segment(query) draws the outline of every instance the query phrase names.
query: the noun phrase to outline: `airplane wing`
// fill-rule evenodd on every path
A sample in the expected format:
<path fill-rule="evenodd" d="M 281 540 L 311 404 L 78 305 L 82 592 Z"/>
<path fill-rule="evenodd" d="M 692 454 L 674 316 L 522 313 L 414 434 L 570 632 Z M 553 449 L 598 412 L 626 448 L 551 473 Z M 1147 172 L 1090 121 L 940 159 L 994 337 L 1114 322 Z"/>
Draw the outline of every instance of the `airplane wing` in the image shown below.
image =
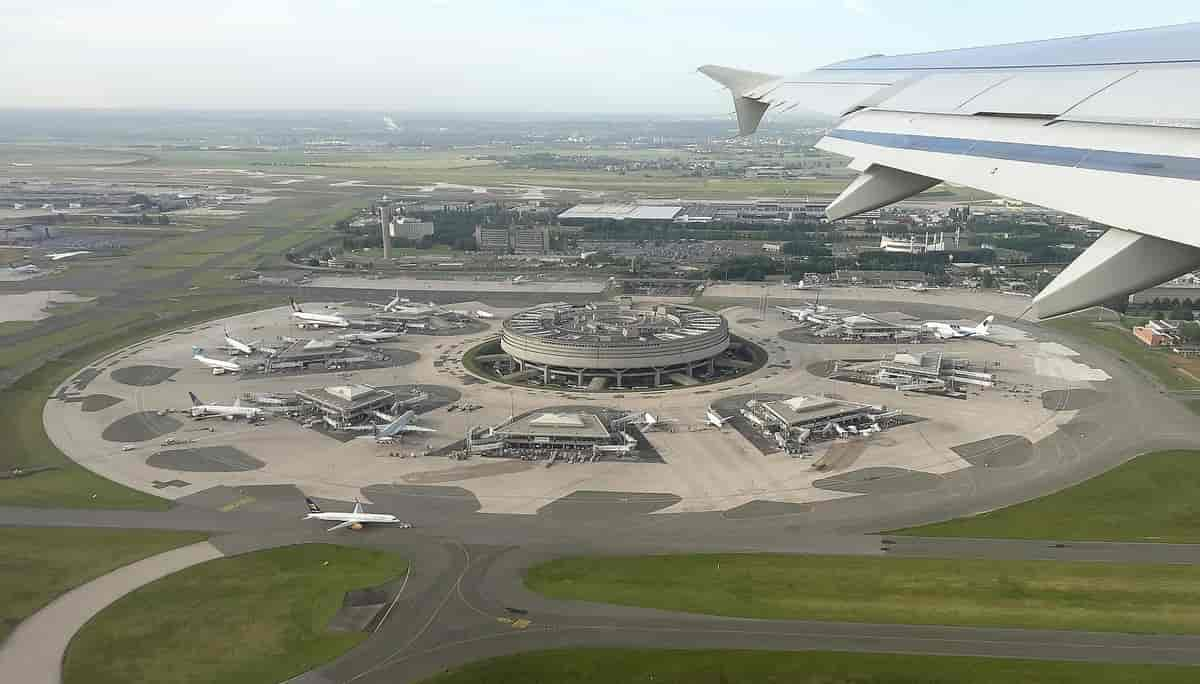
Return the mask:
<path fill-rule="evenodd" d="M 1200 234 L 1181 218 L 1200 208 L 1200 23 L 1169 27 L 901 56 L 876 56 L 836 63 L 794 78 L 708 65 L 699 70 L 728 88 L 733 96 L 741 135 L 753 133 L 766 111 L 799 107 L 840 117 L 816 147 L 846 156 L 859 175 L 826 210 L 830 219 L 836 220 L 891 204 L 946 181 L 1088 218 L 1111 228 L 1033 299 L 1034 311 L 1043 318 L 1076 311 L 1163 282 L 1200 266 Z"/>
<path fill-rule="evenodd" d="M 352 526 L 356 522 L 352 520 L 347 520 L 336 525 L 330 528 L 328 528 L 327 532 L 331 532 Z"/>
<path fill-rule="evenodd" d="M 412 425 L 407 425 L 402 428 L 401 432 L 411 432 L 430 433 L 434 433 L 438 430 L 431 428 L 425 427 Z"/>

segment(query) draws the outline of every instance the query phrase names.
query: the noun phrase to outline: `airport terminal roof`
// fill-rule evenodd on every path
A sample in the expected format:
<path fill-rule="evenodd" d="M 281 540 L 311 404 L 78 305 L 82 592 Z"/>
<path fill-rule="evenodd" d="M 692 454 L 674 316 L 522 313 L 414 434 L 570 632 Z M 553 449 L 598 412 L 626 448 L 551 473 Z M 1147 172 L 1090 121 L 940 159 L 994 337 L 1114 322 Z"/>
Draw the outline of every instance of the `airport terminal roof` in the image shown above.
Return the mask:
<path fill-rule="evenodd" d="M 786 400 L 766 402 L 764 406 L 778 417 L 789 425 L 807 424 L 835 418 L 851 413 L 873 409 L 871 405 L 856 403 L 816 396 L 800 396 Z"/>
<path fill-rule="evenodd" d="M 598 417 L 589 413 L 545 412 L 535 412 L 497 429 L 501 433 L 538 437 L 569 437 L 599 439 L 604 439 L 611 436 Z"/>
<path fill-rule="evenodd" d="M 683 210 L 683 206 L 669 205 L 651 205 L 607 203 L 605 204 L 582 204 L 574 206 L 558 215 L 558 219 L 625 220 L 672 220 Z"/>
<path fill-rule="evenodd" d="M 389 391 L 366 385 L 347 385 L 303 389 L 296 392 L 298 397 L 331 408 L 342 411 L 350 411 L 392 400 L 395 395 Z"/>

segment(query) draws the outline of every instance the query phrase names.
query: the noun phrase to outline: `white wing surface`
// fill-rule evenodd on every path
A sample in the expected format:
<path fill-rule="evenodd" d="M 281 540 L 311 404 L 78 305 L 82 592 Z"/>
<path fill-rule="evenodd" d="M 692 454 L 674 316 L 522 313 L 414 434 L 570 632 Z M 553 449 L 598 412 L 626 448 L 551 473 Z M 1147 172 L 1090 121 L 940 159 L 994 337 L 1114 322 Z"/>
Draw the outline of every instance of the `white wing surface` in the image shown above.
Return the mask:
<path fill-rule="evenodd" d="M 816 146 L 849 157 L 860 176 L 831 204 L 826 213 L 835 220 L 891 204 L 946 181 L 1082 216 L 1112 227 L 1034 299 L 1035 312 L 1042 318 L 1068 313 L 1155 285 L 1200 266 L 1200 233 L 1185 219 L 1200 209 L 1200 23 L 1170 27 L 902 56 L 877 56 L 837 63 L 794 78 L 709 65 L 699 69 L 732 91 L 742 135 L 752 133 L 768 110 L 800 107 L 839 116 L 837 126 Z"/>

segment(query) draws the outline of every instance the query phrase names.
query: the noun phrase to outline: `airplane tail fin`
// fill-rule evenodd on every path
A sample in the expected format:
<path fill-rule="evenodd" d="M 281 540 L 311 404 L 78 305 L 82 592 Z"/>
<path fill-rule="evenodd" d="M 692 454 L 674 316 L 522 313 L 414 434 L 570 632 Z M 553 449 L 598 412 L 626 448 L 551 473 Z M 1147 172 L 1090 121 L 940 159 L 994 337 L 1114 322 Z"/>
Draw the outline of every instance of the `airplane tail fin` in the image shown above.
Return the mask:
<path fill-rule="evenodd" d="M 308 509 L 311 514 L 318 514 L 322 512 L 322 509 L 311 498 L 307 497 L 305 499 Z"/>
<path fill-rule="evenodd" d="M 290 302 L 292 310 L 295 312 L 303 312 L 299 305 L 295 302 L 294 298 L 291 298 Z"/>
<path fill-rule="evenodd" d="M 194 393 L 189 391 L 188 394 L 191 400 L 193 406 L 198 406 L 203 404 Z"/>
<path fill-rule="evenodd" d="M 979 331 L 985 334 L 988 333 L 990 326 L 994 320 L 995 316 L 993 315 L 988 315 L 982 322 L 978 327 Z"/>
<path fill-rule="evenodd" d="M 192 345 L 192 351 L 193 357 L 198 356 L 202 353 L 203 349 L 201 347 Z"/>

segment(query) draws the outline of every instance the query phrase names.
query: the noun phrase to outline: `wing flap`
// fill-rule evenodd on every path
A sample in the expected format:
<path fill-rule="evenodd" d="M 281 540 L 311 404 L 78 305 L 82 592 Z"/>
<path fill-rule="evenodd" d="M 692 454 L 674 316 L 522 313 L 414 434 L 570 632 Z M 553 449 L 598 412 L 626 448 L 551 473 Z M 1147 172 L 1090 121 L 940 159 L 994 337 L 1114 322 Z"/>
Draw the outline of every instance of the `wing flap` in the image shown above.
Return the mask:
<path fill-rule="evenodd" d="M 349 527 L 355 524 L 356 521 L 352 520 L 347 520 L 336 525 L 330 528 L 328 528 L 327 532 L 331 532 Z"/>

